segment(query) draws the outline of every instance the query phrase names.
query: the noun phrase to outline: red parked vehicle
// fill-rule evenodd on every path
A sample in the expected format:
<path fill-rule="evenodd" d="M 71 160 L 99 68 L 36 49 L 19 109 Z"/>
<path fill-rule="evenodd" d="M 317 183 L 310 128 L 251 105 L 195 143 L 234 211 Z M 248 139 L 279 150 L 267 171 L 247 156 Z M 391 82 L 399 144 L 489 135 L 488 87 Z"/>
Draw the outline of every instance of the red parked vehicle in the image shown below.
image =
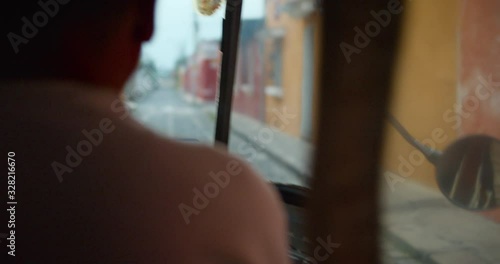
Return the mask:
<path fill-rule="evenodd" d="M 185 86 L 185 91 L 190 97 L 200 101 L 211 102 L 215 101 L 217 92 L 220 62 L 219 41 L 204 41 L 199 44 L 196 52 L 192 58 L 190 64 L 189 64 L 184 78 Z"/>

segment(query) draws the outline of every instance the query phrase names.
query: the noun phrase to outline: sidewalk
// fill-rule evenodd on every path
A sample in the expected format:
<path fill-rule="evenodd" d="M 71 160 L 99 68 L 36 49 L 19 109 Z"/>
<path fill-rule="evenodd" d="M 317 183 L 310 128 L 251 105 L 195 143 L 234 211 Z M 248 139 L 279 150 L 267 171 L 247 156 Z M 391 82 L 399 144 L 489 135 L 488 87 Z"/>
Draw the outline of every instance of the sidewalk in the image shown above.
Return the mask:
<path fill-rule="evenodd" d="M 288 135 L 276 129 L 270 127 L 243 115 L 238 113 L 232 113 L 231 128 L 233 132 L 259 146 L 264 145 L 264 150 L 275 160 L 287 166 L 301 176 L 303 181 L 307 182 L 311 175 L 314 150 L 312 146 L 307 142 Z M 267 137 L 270 131 L 273 133 L 269 140 Z"/>
<path fill-rule="evenodd" d="M 495 223 L 476 213 L 461 209 L 451 204 L 439 192 L 412 182 L 408 182 L 398 185 L 393 193 L 387 188 L 383 188 L 382 207 L 383 214 L 381 221 L 383 230 L 388 238 L 400 248 L 404 249 L 413 258 L 419 260 L 423 263 L 450 264 L 477 264 L 481 263 L 496 264 L 500 263 L 500 223 Z"/>

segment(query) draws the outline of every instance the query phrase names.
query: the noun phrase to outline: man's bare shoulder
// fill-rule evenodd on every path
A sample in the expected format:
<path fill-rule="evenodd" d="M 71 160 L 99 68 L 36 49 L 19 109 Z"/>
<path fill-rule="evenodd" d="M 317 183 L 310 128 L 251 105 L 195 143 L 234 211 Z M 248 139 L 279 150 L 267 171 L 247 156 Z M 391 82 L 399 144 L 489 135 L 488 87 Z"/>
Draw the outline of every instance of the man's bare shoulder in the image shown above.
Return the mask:
<path fill-rule="evenodd" d="M 205 251 L 215 256 L 214 262 L 223 263 L 268 263 L 285 263 L 287 258 L 287 228 L 284 210 L 278 196 L 271 183 L 267 182 L 246 163 L 240 159 L 231 155 L 220 149 L 205 146 L 189 145 L 168 141 L 158 140 L 154 162 L 169 174 L 163 177 L 163 186 L 173 186 L 166 195 L 171 203 L 168 211 L 176 212 L 168 217 L 174 219 L 175 232 L 179 236 L 177 252 L 185 250 L 182 246 L 197 247 L 203 247 Z M 172 157 L 166 154 L 160 156 L 160 153 L 171 153 Z"/>

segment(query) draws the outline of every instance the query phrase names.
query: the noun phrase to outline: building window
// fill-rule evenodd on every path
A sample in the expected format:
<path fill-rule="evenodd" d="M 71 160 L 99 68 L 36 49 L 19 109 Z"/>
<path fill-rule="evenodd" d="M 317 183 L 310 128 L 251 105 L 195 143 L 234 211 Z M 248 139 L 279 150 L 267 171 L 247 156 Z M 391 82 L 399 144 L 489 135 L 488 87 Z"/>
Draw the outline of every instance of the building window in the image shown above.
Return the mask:
<path fill-rule="evenodd" d="M 282 81 L 283 63 L 283 38 L 274 38 L 272 42 L 270 49 L 269 58 L 269 63 L 270 67 L 269 72 L 269 82 L 266 88 L 266 94 L 276 97 L 283 97 L 283 85 Z"/>

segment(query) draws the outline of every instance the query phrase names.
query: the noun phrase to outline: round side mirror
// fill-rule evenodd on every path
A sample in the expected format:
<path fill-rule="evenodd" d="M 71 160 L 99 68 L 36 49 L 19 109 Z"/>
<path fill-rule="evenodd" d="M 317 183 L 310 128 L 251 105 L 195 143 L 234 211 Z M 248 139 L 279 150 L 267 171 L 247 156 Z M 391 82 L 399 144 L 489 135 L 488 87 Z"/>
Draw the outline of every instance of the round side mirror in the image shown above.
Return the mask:
<path fill-rule="evenodd" d="M 437 163 L 437 181 L 440 188 L 443 193 L 451 202 L 460 207 L 469 210 L 486 210 L 493 209 L 500 206 L 500 141 L 490 137 L 484 136 L 471 136 L 458 141 L 447 148 Z"/>

